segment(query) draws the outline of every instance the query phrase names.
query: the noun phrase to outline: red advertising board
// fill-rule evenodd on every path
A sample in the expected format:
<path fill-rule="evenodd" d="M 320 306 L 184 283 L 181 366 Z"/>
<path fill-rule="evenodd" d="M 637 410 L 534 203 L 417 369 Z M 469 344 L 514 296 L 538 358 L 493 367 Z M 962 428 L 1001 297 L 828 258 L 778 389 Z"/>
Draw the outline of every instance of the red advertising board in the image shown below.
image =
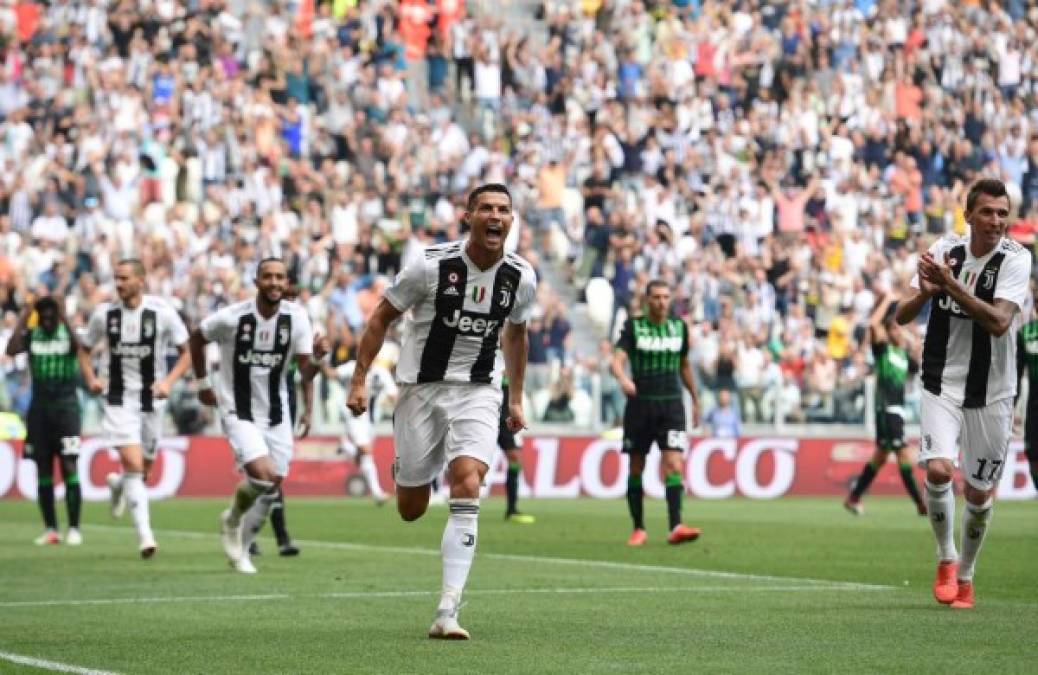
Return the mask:
<path fill-rule="evenodd" d="M 776 436 L 735 439 L 705 438 L 693 441 L 686 460 L 686 485 L 693 496 L 712 499 L 739 496 L 766 500 L 787 495 L 842 495 L 872 453 L 872 442 L 862 439 L 793 438 Z M 620 441 L 597 437 L 527 436 L 523 450 L 524 469 L 519 494 L 539 498 L 622 498 L 626 489 L 626 459 L 619 451 Z M 178 496 L 228 496 L 239 478 L 226 438 L 218 437 L 176 437 L 163 440 L 148 482 L 151 496 L 156 499 Z M 290 495 L 346 495 L 348 482 L 357 471 L 353 463 L 337 454 L 338 438 L 327 437 L 299 439 L 285 491 Z M 80 474 L 85 500 L 107 499 L 106 473 L 117 469 L 117 455 L 100 440 L 88 439 L 83 442 L 80 459 Z M 35 464 L 21 459 L 20 444 L 0 442 L 0 498 L 35 498 Z M 1000 499 L 1025 499 L 1035 497 L 1020 441 L 1013 441 L 998 490 Z M 902 494 L 896 463 L 892 461 L 881 470 L 869 492 L 875 494 Z M 390 467 L 393 454 L 391 438 L 382 437 L 376 440 L 374 454 L 384 488 L 391 489 Z M 665 492 L 658 471 L 659 453 L 650 454 L 643 482 L 648 495 L 661 498 Z M 502 452 L 489 470 L 488 481 L 495 493 L 502 491 L 508 465 Z"/>

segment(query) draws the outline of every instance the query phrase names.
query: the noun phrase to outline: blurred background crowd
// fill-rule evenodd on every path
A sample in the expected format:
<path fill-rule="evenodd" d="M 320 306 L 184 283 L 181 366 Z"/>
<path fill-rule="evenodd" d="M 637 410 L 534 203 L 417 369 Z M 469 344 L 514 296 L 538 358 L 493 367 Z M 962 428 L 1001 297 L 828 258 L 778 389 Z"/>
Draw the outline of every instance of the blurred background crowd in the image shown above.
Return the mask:
<path fill-rule="evenodd" d="M 720 408 L 718 434 L 739 433 L 739 424 L 860 423 L 867 419 L 871 357 L 866 336 L 867 319 L 879 296 L 905 289 L 918 255 L 937 235 L 964 231 L 964 189 L 978 175 L 1001 177 L 1014 195 L 1012 237 L 1033 247 L 1038 215 L 1038 2 L 821 0 L 788 2 L 685 0 L 474 1 L 452 0 L 52 0 L 43 2 L 0 1 L 0 308 L 5 342 L 23 305 L 46 293 L 61 297 L 73 324 L 82 325 L 94 305 L 113 296 L 113 261 L 139 256 L 149 270 L 148 291 L 171 299 L 190 326 L 221 305 L 250 296 L 256 264 L 265 255 L 285 257 L 316 327 L 331 338 L 333 366 L 352 359 L 358 335 L 394 274 L 426 244 L 458 238 L 465 194 L 480 182 L 505 182 L 513 190 L 516 221 L 509 245 L 532 262 L 541 278 L 538 313 L 532 322 L 528 396 L 536 420 L 592 428 L 615 425 L 624 398 L 608 370 L 611 342 L 650 278 L 663 278 L 674 287 L 674 311 L 692 327 L 692 361 L 707 412 Z M 0 407 L 23 411 L 31 388 L 23 360 L 5 360 Z M 199 430 L 207 421 L 188 386 L 173 401 L 179 430 Z M 335 425 L 342 410 L 342 386 L 331 379 L 320 383 L 325 423 Z M 379 359 L 391 371 L 396 356 L 392 342 Z"/>

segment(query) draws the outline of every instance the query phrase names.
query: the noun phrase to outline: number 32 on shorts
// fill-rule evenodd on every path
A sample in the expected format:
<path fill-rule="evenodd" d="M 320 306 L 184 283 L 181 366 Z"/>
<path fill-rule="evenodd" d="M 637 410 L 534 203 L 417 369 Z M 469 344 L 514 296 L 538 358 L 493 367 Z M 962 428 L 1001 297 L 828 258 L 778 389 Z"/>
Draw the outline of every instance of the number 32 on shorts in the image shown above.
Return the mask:
<path fill-rule="evenodd" d="M 81 441 L 80 437 L 76 436 L 69 436 L 67 437 L 62 437 L 61 440 L 62 449 L 61 454 L 65 456 L 74 456 L 79 454 Z"/>
<path fill-rule="evenodd" d="M 667 447 L 683 450 L 687 449 L 687 433 L 682 430 L 668 430 L 667 435 Z"/>

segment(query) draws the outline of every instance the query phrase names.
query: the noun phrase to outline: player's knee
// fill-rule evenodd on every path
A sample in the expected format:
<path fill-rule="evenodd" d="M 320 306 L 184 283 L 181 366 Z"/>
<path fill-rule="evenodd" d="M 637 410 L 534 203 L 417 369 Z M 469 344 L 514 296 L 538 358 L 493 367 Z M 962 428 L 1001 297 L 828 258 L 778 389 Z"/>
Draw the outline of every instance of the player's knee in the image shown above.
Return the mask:
<path fill-rule="evenodd" d="M 473 471 L 464 474 L 451 482 L 451 497 L 456 498 L 478 498 L 481 484 L 481 479 L 478 472 Z"/>
<path fill-rule="evenodd" d="M 994 490 L 983 490 L 976 488 L 968 483 L 966 483 L 964 489 L 964 496 L 969 503 L 978 506 L 983 506 L 989 502 L 994 493 Z"/>
<path fill-rule="evenodd" d="M 947 483 L 953 479 L 953 468 L 950 463 L 944 460 L 932 460 L 927 463 L 926 471 L 927 473 L 927 481 L 934 485 Z"/>
<path fill-rule="evenodd" d="M 262 494 L 277 494 L 280 484 L 280 477 L 271 477 L 273 478 L 249 475 L 247 479 L 250 485 L 258 492 Z"/>
<path fill-rule="evenodd" d="M 668 452 L 665 456 L 663 464 L 663 469 L 664 473 L 669 474 L 677 473 L 682 475 L 683 471 L 683 461 L 680 453 L 674 452 Z"/>
<path fill-rule="evenodd" d="M 427 504 L 400 501 L 398 500 L 397 504 L 399 516 L 406 522 L 412 522 L 423 516 L 427 508 Z"/>

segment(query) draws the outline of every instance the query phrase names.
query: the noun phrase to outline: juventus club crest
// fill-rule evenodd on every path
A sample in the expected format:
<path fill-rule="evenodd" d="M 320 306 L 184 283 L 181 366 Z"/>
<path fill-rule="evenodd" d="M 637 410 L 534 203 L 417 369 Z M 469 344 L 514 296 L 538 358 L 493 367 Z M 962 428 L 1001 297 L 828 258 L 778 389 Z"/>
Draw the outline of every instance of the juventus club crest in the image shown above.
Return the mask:
<path fill-rule="evenodd" d="M 508 307 L 511 296 L 512 290 L 510 286 L 506 285 L 500 289 L 499 294 L 499 304 L 503 307 Z"/>
<path fill-rule="evenodd" d="M 982 286 L 985 290 L 989 290 L 993 288 L 995 281 L 995 270 L 989 268 L 984 270 L 983 275 L 982 282 Z"/>
<path fill-rule="evenodd" d="M 279 345 L 284 345 L 288 344 L 289 340 L 289 331 L 287 327 L 282 327 L 278 332 L 278 340 Z"/>
<path fill-rule="evenodd" d="M 155 329 L 154 321 L 149 318 L 144 321 L 142 327 L 142 331 L 144 339 L 150 339 L 154 335 Z"/>

